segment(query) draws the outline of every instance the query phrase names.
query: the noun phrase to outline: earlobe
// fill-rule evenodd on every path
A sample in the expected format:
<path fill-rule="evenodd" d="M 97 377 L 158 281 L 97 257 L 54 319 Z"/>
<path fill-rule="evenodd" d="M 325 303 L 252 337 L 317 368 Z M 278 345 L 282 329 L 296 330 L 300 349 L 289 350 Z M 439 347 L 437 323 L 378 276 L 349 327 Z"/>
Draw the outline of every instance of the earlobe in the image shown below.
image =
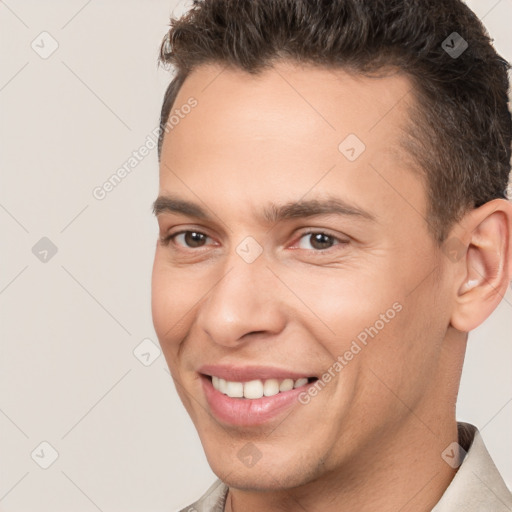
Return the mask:
<path fill-rule="evenodd" d="M 454 307 L 451 318 L 451 325 L 461 331 L 468 332 L 481 324 L 497 307 L 505 293 L 512 275 L 512 204 L 505 200 L 497 199 L 485 204 L 467 214 L 463 222 L 466 229 L 464 240 L 467 250 L 464 257 L 454 263 L 460 267 L 456 273 L 460 279 L 457 289 Z"/>

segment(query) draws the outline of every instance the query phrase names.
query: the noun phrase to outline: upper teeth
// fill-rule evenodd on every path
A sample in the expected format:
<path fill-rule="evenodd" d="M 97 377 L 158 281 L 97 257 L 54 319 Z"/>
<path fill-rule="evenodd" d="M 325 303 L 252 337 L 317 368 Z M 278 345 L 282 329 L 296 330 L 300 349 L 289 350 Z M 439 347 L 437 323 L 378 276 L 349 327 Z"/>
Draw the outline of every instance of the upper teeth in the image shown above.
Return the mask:
<path fill-rule="evenodd" d="M 246 382 L 239 382 L 229 381 L 212 375 L 212 384 L 215 389 L 228 396 L 234 398 L 240 398 L 257 399 L 266 396 L 272 396 L 284 391 L 287 391 L 304 385 L 308 382 L 308 378 L 302 378 L 295 380 L 288 378 L 280 381 L 276 379 L 268 379 L 264 381 L 260 380 L 254 380 Z"/>

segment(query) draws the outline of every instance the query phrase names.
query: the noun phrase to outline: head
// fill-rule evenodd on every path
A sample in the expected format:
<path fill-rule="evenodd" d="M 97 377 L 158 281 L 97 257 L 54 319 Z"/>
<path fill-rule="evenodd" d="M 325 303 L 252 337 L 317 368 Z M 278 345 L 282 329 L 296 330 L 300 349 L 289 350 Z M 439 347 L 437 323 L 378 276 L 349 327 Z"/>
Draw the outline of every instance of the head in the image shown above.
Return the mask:
<path fill-rule="evenodd" d="M 161 60 L 177 70 L 163 100 L 160 143 L 160 198 L 154 203 L 160 229 L 153 272 L 152 301 L 154 325 L 178 392 L 196 427 L 213 470 L 232 486 L 249 489 L 293 488 L 334 472 L 354 469 L 397 442 L 401 432 L 427 428 L 432 432 L 453 419 L 467 333 L 486 319 L 501 300 L 512 274 L 511 250 L 512 208 L 505 195 L 510 171 L 511 120 L 507 105 L 507 63 L 496 54 L 480 22 L 462 2 L 346 0 L 315 2 L 283 0 L 249 2 L 198 0 L 183 18 L 174 20 L 161 48 Z M 214 398 L 210 376 L 225 373 L 238 383 L 258 377 L 309 377 L 309 382 L 295 391 L 294 400 L 268 414 L 225 413 L 229 405 Z M 273 409 L 261 400 L 253 406 Z M 247 464 L 246 455 L 258 462 Z"/>

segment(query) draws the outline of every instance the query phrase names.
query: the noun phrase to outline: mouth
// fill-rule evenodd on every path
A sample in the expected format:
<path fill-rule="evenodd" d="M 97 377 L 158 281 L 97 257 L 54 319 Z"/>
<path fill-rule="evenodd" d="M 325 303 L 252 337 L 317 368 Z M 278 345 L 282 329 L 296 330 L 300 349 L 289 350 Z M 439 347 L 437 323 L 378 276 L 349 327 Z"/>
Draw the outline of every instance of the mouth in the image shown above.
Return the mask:
<path fill-rule="evenodd" d="M 298 406 L 303 407 L 297 398 L 319 379 L 313 376 L 309 377 L 293 374 L 286 375 L 281 372 L 277 375 L 270 375 L 275 372 L 262 370 L 238 371 L 221 369 L 199 374 L 207 403 L 212 414 L 219 422 L 232 426 L 255 426 L 262 425 L 276 419 L 290 409 Z M 254 378 L 259 374 L 261 378 Z"/>

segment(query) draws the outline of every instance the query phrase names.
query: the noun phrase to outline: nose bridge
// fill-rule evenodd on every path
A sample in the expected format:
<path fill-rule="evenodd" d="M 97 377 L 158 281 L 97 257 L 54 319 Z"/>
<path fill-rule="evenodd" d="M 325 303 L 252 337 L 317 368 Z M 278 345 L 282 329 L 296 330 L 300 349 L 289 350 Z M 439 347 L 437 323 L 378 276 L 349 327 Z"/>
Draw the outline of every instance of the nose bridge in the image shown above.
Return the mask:
<path fill-rule="evenodd" d="M 284 312 L 279 306 L 279 300 L 275 293 L 275 277 L 267 267 L 267 262 L 262 254 L 255 255 L 253 244 L 249 239 L 244 245 L 243 241 L 230 255 L 225 264 L 223 276 L 216 282 L 201 305 L 198 315 L 198 323 L 201 329 L 207 333 L 214 342 L 225 345 L 236 344 L 245 334 L 257 332 L 276 333 L 282 329 L 284 324 Z"/>

